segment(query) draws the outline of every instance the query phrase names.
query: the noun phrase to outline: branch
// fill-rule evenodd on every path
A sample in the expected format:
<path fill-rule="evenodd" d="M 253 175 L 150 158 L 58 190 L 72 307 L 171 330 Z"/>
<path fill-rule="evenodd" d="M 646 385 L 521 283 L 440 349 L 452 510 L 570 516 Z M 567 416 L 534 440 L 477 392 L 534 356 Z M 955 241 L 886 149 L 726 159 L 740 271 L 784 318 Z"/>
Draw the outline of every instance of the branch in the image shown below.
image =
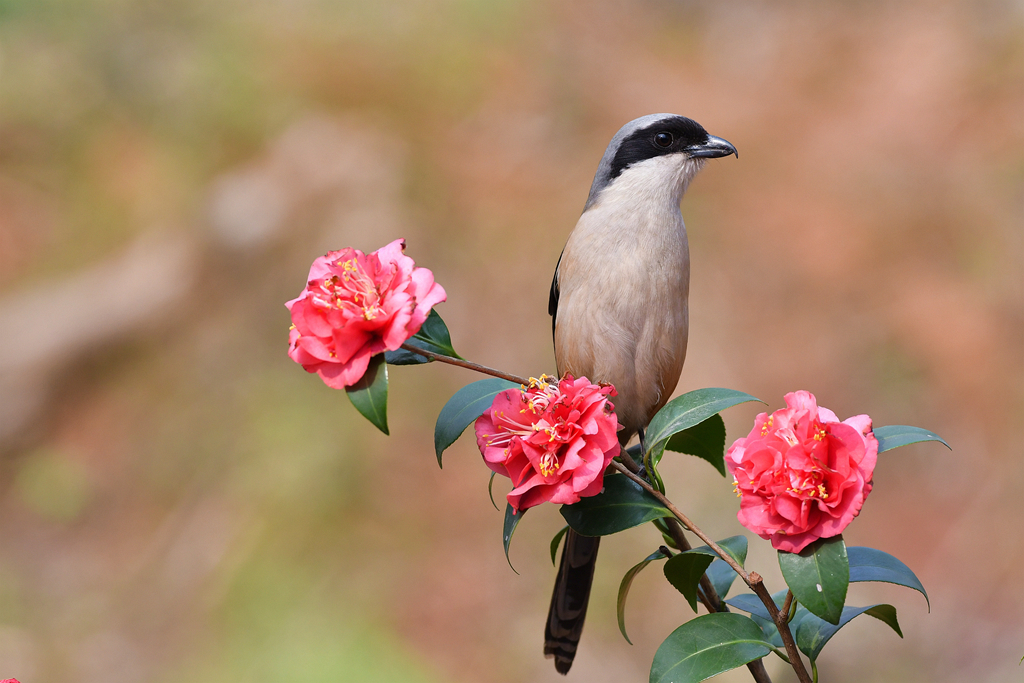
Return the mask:
<path fill-rule="evenodd" d="M 646 481 L 630 472 L 626 467 L 617 462 L 612 461 L 611 465 L 643 488 L 652 495 L 678 519 L 686 529 L 695 534 L 735 571 L 752 590 L 749 574 L 737 563 L 735 559 L 696 526 L 670 501 L 661 493 L 655 489 Z"/>
<path fill-rule="evenodd" d="M 701 589 L 698 593 L 703 603 L 710 613 L 717 612 L 728 612 L 729 608 L 720 597 L 705 572 L 701 577 L 700 582 Z M 665 518 L 672 538 L 681 551 L 689 550 L 691 546 L 684 534 L 682 526 L 676 518 Z M 747 667 L 756 683 L 772 683 L 761 658 L 748 663 Z"/>
<path fill-rule="evenodd" d="M 779 631 L 794 669 L 801 683 L 812 683 L 803 665 L 786 620 L 779 617 L 779 610 L 764 587 L 760 576 L 755 573 L 748 574 L 733 558 L 698 528 L 662 494 L 640 476 L 641 468 L 625 450 L 621 449 L 620 456 L 625 464 L 613 460 L 611 465 L 638 484 L 662 503 L 679 520 L 668 519 L 668 524 L 672 537 L 681 550 L 691 549 L 678 522 L 696 535 L 735 571 L 765 604 Z M 404 342 L 401 348 L 424 357 L 524 385 L 531 384 L 529 379 L 471 362 L 419 348 Z M 729 611 L 705 574 L 701 577 L 699 594 L 702 602 L 710 612 Z M 757 683 L 772 683 L 760 658 L 746 665 Z"/>
<path fill-rule="evenodd" d="M 611 465 L 640 486 L 655 498 L 679 520 L 685 528 L 695 534 L 732 568 L 764 604 L 779 632 L 794 670 L 801 683 L 812 683 L 812 679 L 807 672 L 801 659 L 786 618 L 781 615 L 779 609 L 763 584 L 763 579 L 755 572 L 748 573 L 738 564 L 734 558 L 697 527 L 666 497 L 643 479 L 629 471 L 627 467 L 613 460 Z"/>
<path fill-rule="evenodd" d="M 786 598 L 780 612 L 785 615 L 787 623 L 791 620 L 793 616 L 792 612 L 794 596 L 791 590 L 788 590 Z"/>
<path fill-rule="evenodd" d="M 403 343 L 401 348 L 419 355 L 435 360 L 471 370 L 524 385 L 529 385 L 529 379 L 525 378 L 472 362 L 437 353 L 416 347 L 407 343 Z"/>

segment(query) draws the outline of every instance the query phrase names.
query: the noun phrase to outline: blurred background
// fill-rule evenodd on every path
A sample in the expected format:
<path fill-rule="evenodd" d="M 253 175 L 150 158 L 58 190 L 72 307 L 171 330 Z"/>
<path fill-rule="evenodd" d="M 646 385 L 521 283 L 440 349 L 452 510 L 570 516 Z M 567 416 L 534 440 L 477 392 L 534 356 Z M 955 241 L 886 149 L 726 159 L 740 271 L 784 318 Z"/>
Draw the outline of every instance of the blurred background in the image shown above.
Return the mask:
<path fill-rule="evenodd" d="M 686 114 L 738 147 L 741 156 L 711 162 L 683 201 L 693 257 L 690 350 L 678 391 L 717 385 L 748 391 L 778 409 L 786 392 L 806 388 L 842 417 L 868 412 L 878 424 L 911 424 L 935 430 L 954 446 L 915 445 L 882 456 L 874 489 L 846 542 L 893 552 L 918 572 L 932 598 L 878 583 L 853 586 L 848 604 L 895 603 L 906 638 L 865 616 L 838 633 L 819 661 L 825 681 L 1020 681 L 1024 643 L 1022 562 L 1024 383 L 1024 7 L 1020 0 L 935 0 L 928 2 L 453 0 L 0 0 L 0 674 L 31 682 L 561 681 L 540 652 L 553 575 L 546 543 L 562 524 L 556 509 L 538 509 L 519 527 L 507 566 L 485 468 L 470 438 L 455 444 L 439 471 L 432 450 L 432 422 L 447 397 L 477 376 L 447 365 L 392 369 L 389 438 L 360 418 L 345 398 L 287 359 L 287 300 L 299 294 L 312 258 L 345 245 L 371 251 L 400 236 L 419 265 L 431 268 L 450 296 L 439 308 L 463 356 L 524 375 L 554 370 L 546 303 L 551 274 L 609 138 L 626 120 L 655 111 Z M 661 542 L 652 526 L 605 541 L 584 639 L 569 681 L 645 681 L 656 646 L 692 612 L 654 567 L 637 577 L 627 610 L 632 647 L 616 629 L 614 603 L 620 576 Z M 678 454 L 662 465 L 671 497 L 717 538 L 740 533 L 731 485 L 701 461 Z M 782 586 L 768 543 L 753 539 L 749 566 Z M 730 440 L 746 434 L 758 408 L 751 403 L 726 412 Z M 777 681 L 794 680 L 779 661 L 771 663 Z M 742 670 L 721 680 L 751 680 Z"/>

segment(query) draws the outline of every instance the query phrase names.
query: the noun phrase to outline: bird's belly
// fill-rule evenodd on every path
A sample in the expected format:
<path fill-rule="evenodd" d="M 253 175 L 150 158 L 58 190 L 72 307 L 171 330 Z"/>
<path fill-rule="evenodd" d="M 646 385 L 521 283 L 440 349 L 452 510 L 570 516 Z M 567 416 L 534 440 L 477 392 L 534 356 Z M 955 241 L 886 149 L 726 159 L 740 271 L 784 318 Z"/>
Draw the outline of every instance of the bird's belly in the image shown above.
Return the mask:
<path fill-rule="evenodd" d="M 619 420 L 628 435 L 645 426 L 675 388 L 685 358 L 688 329 L 688 266 L 683 259 L 645 263 L 641 259 L 623 258 L 598 277 L 591 279 L 588 287 L 563 286 L 556 321 L 555 343 L 558 371 L 613 384 L 619 394 L 614 401 Z"/>

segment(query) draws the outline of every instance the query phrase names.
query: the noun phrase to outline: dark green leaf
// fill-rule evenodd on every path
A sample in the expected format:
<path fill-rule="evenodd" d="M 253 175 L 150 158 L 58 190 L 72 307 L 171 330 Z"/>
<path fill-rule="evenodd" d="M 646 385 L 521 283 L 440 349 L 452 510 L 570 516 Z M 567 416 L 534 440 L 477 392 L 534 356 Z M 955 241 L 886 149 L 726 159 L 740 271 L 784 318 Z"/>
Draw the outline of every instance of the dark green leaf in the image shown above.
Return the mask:
<path fill-rule="evenodd" d="M 746 558 L 748 547 L 748 541 L 746 537 L 742 535 L 737 535 L 716 542 L 718 546 L 731 556 L 742 568 Z M 694 553 L 706 555 L 717 558 L 718 556 L 709 546 L 705 545 L 686 551 L 688 553 Z"/>
<path fill-rule="evenodd" d="M 866 614 L 882 621 L 888 625 L 898 634 L 901 639 L 904 637 L 897 620 L 897 612 L 894 606 L 886 604 L 877 604 L 863 612 Z"/>
<path fill-rule="evenodd" d="M 726 563 L 718 558 L 717 554 L 708 546 L 704 545 L 687 551 L 682 554 L 698 554 L 715 559 L 706 570 L 710 580 L 721 598 L 724 598 L 737 575 L 733 569 Z M 746 536 L 738 535 L 717 542 L 717 544 L 739 564 L 743 566 L 747 554 L 748 542 Z M 668 567 L 666 567 L 666 576 L 668 577 Z M 677 589 L 682 589 L 673 582 Z M 684 592 L 684 596 L 688 595 Z"/>
<path fill-rule="evenodd" d="M 604 491 L 593 497 L 584 498 L 572 505 L 563 505 L 560 510 L 563 517 L 574 530 L 585 536 L 601 536 L 613 534 L 653 520 L 657 518 L 671 517 L 672 513 L 641 487 L 622 474 L 612 474 L 604 476 Z"/>
<path fill-rule="evenodd" d="M 925 598 L 930 610 L 930 601 L 923 585 L 913 572 L 902 561 L 887 553 L 876 549 L 865 547 L 847 547 L 850 570 L 850 582 L 886 582 L 911 588 L 920 592 Z"/>
<path fill-rule="evenodd" d="M 830 624 L 798 607 L 798 613 L 803 612 L 800 618 L 799 624 L 795 629 L 795 638 L 797 646 L 812 661 L 816 660 L 824 646 L 835 633 L 853 619 L 861 614 L 867 614 L 887 623 L 902 639 L 903 635 L 897 620 L 896 610 L 893 606 L 886 604 L 879 604 L 866 607 L 845 607 L 842 611 L 841 617 L 838 624 Z"/>
<path fill-rule="evenodd" d="M 509 556 L 509 548 L 512 537 L 526 510 L 522 510 L 517 513 L 511 505 L 507 504 L 504 517 L 503 530 L 503 542 L 504 550 L 508 564 L 513 571 L 518 574 L 511 562 Z"/>
<path fill-rule="evenodd" d="M 701 616 L 691 620 L 676 629 L 659 647 L 654 658 L 649 679 L 651 683 L 695 683 L 763 657 L 771 651 L 770 646 L 759 627 L 749 618 L 735 613 L 715 613 Z"/>
<path fill-rule="evenodd" d="M 777 648 L 784 649 L 784 644 L 776 626 L 771 620 L 764 619 L 755 615 L 751 615 L 751 619 L 760 627 L 765 638 L 769 642 Z"/>
<path fill-rule="evenodd" d="M 439 466 L 441 466 L 443 452 L 456 441 L 467 427 L 471 424 L 491 406 L 496 395 L 502 391 L 520 387 L 512 382 L 497 378 L 488 378 L 467 385 L 454 394 L 440 411 L 435 427 L 434 438 L 435 450 Z"/>
<path fill-rule="evenodd" d="M 726 432 L 725 425 L 720 415 L 716 414 L 696 425 L 675 434 L 667 441 L 665 449 L 695 456 L 704 459 L 714 466 L 722 475 L 726 475 L 724 459 Z"/>
<path fill-rule="evenodd" d="M 493 497 L 493 492 L 492 488 L 494 479 L 497 473 L 492 472 L 489 479 L 488 488 L 488 492 L 490 500 L 495 509 L 500 511 L 500 509 L 497 505 Z"/>
<path fill-rule="evenodd" d="M 370 359 L 367 371 L 359 381 L 345 389 L 351 402 L 360 413 L 385 434 L 389 434 L 387 421 L 388 373 L 383 354 L 378 354 Z"/>
<path fill-rule="evenodd" d="M 456 358 L 461 358 L 455 351 L 452 345 L 449 332 L 446 325 L 437 312 L 432 309 L 418 332 L 406 342 L 408 345 Z M 407 365 L 431 362 L 431 358 L 403 349 L 385 352 L 387 363 L 394 365 Z"/>
<path fill-rule="evenodd" d="M 675 434 L 699 424 L 712 416 L 729 407 L 745 402 L 760 400 L 745 393 L 733 390 L 720 388 L 708 388 L 688 392 L 668 402 L 652 419 L 645 433 L 648 454 L 645 454 L 655 465 L 660 458 L 669 439 Z"/>
<path fill-rule="evenodd" d="M 878 453 L 913 443 L 928 441 L 937 441 L 951 449 L 947 442 L 936 434 L 930 431 L 912 426 L 895 425 L 874 428 L 873 433 L 878 441 Z"/>
<path fill-rule="evenodd" d="M 651 562 L 667 558 L 659 549 L 637 564 L 627 571 L 620 584 L 617 601 L 617 616 L 619 629 L 625 639 L 632 645 L 632 643 L 627 634 L 624 619 L 624 612 L 626 600 L 632 583 L 636 575 Z M 554 551 L 551 556 L 554 557 Z M 565 532 L 564 528 L 561 533 Z"/>
<path fill-rule="evenodd" d="M 736 572 L 726 563 L 720 559 L 716 558 L 709 567 L 706 572 L 711 582 L 719 596 L 724 600 L 737 576 Z"/>
<path fill-rule="evenodd" d="M 751 593 L 743 593 L 725 601 L 729 605 L 765 620 L 772 621 L 767 609 L 759 598 L 755 595 Z"/>
<path fill-rule="evenodd" d="M 752 593 L 743 593 L 725 601 L 729 605 L 765 620 L 771 621 L 770 615 L 767 609 L 760 599 Z M 780 610 L 784 603 L 787 591 L 783 590 L 772 595 L 772 599 Z"/>
<path fill-rule="evenodd" d="M 752 620 L 760 627 L 766 640 L 779 648 L 784 647 L 781 637 L 765 606 L 758 597 L 750 593 L 744 593 L 725 601 L 731 606 L 743 611 L 749 612 Z M 773 594 L 772 597 L 776 605 L 780 610 L 784 603 L 787 591 L 783 590 Z M 790 623 L 790 628 L 795 631 L 798 625 L 801 614 L 810 614 L 805 610 L 798 610 L 797 614 Z"/>
<path fill-rule="evenodd" d="M 385 351 L 384 356 L 386 361 L 389 365 L 396 366 L 424 364 L 433 362 L 432 358 L 407 350 L 402 348 L 391 351 Z M 406 342 L 412 345 L 412 338 Z"/>
<path fill-rule="evenodd" d="M 550 543 L 550 551 L 552 564 L 554 567 L 558 548 L 562 539 L 569 529 L 569 525 L 565 525 L 552 539 Z"/>
<path fill-rule="evenodd" d="M 838 624 L 842 614 L 850 576 L 849 562 L 845 545 L 841 535 L 826 539 L 819 539 L 799 553 L 778 552 L 780 566 L 787 584 L 797 600 L 813 614 L 832 624 Z"/>
<path fill-rule="evenodd" d="M 700 579 L 714 558 L 701 554 L 693 554 L 686 552 L 674 556 L 666 563 L 663 569 L 666 578 L 685 598 L 696 614 L 697 611 L 697 591 Z"/>

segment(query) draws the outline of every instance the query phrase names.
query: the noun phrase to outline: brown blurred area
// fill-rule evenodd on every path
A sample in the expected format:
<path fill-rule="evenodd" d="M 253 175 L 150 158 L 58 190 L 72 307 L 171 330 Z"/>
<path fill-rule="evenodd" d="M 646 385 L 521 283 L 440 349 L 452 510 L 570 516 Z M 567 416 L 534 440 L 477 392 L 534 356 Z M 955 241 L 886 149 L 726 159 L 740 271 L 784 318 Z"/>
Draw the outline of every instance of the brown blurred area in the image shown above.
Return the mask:
<path fill-rule="evenodd" d="M 1 0 L 0 21 L 0 674 L 23 682 L 560 681 L 540 649 L 553 575 L 546 543 L 562 525 L 556 509 L 538 509 L 519 527 L 507 566 L 484 467 L 470 439 L 455 444 L 438 470 L 430 439 L 437 410 L 473 374 L 438 365 L 391 370 L 390 438 L 360 419 L 347 400 L 286 358 L 287 300 L 299 294 L 312 258 L 345 245 L 369 251 L 402 236 L 417 264 L 431 268 L 450 295 L 439 309 L 464 357 L 531 376 L 553 369 L 546 304 L 550 276 L 608 139 L 627 120 L 654 111 L 686 114 L 739 147 L 740 157 L 711 162 L 683 201 L 693 260 L 690 351 L 678 391 L 720 385 L 750 392 L 778 409 L 786 392 L 806 388 L 842 417 L 868 412 L 878 424 L 912 424 L 937 431 L 954 449 L 919 444 L 881 456 L 872 493 L 846 542 L 885 549 L 909 563 L 930 591 L 931 612 L 914 592 L 879 584 L 854 585 L 849 604 L 894 603 L 906 638 L 865 617 L 838 634 L 818 662 L 827 681 L 1019 681 L 1024 644 L 1022 448 L 1024 401 L 1024 7 L 1019 0 L 584 2 L 236 0 Z M 654 568 L 637 577 L 627 610 L 632 647 L 616 631 L 615 592 L 622 574 L 661 542 L 653 527 L 610 538 L 603 547 L 587 629 L 569 681 L 642 681 L 663 638 L 692 613 Z M 717 538 L 740 533 L 731 485 L 702 462 L 676 455 L 663 465 L 670 496 Z M 748 566 L 780 588 L 778 566 L 766 543 L 754 537 Z M 726 412 L 730 440 L 746 433 L 757 409 L 750 404 Z M 778 682 L 794 679 L 776 659 L 769 667 Z M 751 680 L 743 669 L 721 680 Z"/>

